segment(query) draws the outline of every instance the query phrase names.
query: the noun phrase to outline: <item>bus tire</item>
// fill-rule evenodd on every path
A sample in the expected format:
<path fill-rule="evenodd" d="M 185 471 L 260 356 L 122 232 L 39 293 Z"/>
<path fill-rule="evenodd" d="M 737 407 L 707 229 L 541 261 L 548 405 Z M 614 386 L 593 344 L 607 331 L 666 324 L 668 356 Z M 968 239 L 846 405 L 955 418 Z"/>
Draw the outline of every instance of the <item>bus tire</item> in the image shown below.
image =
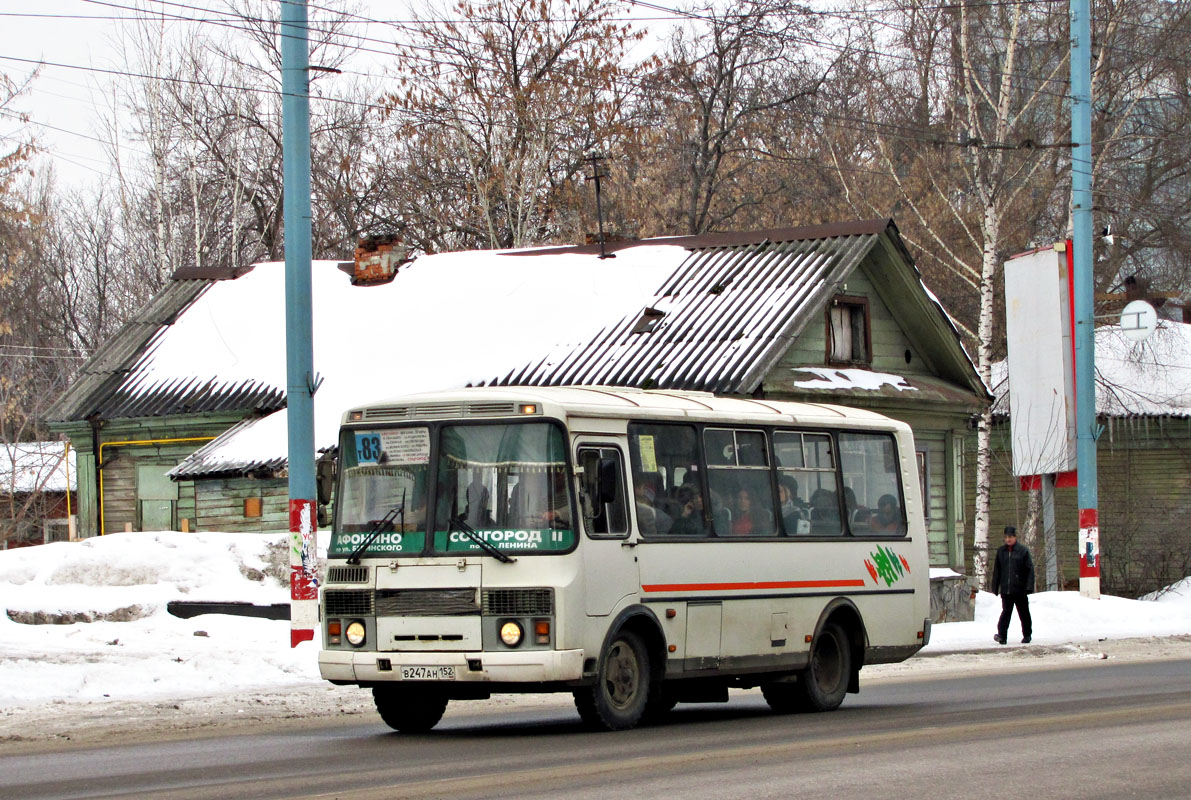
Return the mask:
<path fill-rule="evenodd" d="M 379 686 L 373 688 L 374 703 L 381 718 L 387 725 L 395 730 L 406 733 L 422 733 L 430 730 L 441 720 L 449 700 L 440 693 L 430 689 L 422 690 L 408 690 L 404 687 L 390 686 Z"/>
<path fill-rule="evenodd" d="M 818 712 L 834 710 L 840 706 L 847 691 L 852 672 L 852 653 L 847 635 L 842 627 L 830 622 L 823 626 L 813 643 L 807 666 L 800 674 L 796 685 L 800 710 Z"/>
<path fill-rule="evenodd" d="M 761 689 L 763 696 L 767 703 L 774 712 L 780 714 L 790 714 L 803 710 L 801 691 L 796 682 L 773 682 L 761 684 Z"/>
<path fill-rule="evenodd" d="M 596 683 L 574 693 L 575 702 L 580 716 L 588 725 L 606 730 L 622 730 L 634 727 L 641 721 L 648 704 L 651 686 L 651 668 L 649 654 L 641 638 L 631 630 L 620 630 L 609 642 L 601 656 Z"/>
<path fill-rule="evenodd" d="M 656 723 L 661 721 L 674 709 L 678 702 L 677 695 L 672 687 L 668 687 L 664 684 L 655 684 L 651 690 L 646 706 L 643 719 L 647 723 Z"/>

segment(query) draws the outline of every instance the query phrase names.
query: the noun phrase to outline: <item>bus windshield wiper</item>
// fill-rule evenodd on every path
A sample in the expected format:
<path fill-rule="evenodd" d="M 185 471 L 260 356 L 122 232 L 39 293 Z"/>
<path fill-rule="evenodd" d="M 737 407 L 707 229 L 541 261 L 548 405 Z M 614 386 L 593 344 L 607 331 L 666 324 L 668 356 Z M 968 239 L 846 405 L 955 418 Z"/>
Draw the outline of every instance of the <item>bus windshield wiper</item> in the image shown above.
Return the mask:
<path fill-rule="evenodd" d="M 358 565 L 360 556 L 374 541 L 380 534 L 392 529 L 393 520 L 399 518 L 401 525 L 404 530 L 404 514 L 405 504 L 403 491 L 403 499 L 402 503 L 392 508 L 382 519 L 377 521 L 364 540 L 347 558 L 346 563 L 350 565 Z"/>
<path fill-rule="evenodd" d="M 466 535 L 486 552 L 504 563 L 512 563 L 517 560 L 503 552 L 487 541 L 474 530 L 464 519 L 461 515 L 449 517 L 448 530 L 448 537 L 451 532 L 458 530 Z"/>

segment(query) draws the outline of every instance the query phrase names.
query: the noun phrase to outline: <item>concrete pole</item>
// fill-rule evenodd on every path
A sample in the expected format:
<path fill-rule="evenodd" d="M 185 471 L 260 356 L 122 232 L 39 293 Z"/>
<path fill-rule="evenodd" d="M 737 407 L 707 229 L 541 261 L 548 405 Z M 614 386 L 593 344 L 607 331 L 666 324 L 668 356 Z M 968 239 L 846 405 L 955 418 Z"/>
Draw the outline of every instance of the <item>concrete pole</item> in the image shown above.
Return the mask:
<path fill-rule="evenodd" d="M 1092 263 L 1093 223 L 1091 129 L 1091 41 L 1090 0 L 1070 0 L 1071 35 L 1072 139 L 1072 195 L 1076 385 L 1076 423 L 1078 484 L 1080 595 L 1099 598 L 1100 561 L 1097 484 L 1093 301 L 1094 297 Z"/>
<path fill-rule="evenodd" d="M 318 582 L 315 534 L 316 512 L 313 405 L 314 381 L 312 347 L 310 160 L 307 8 L 305 0 L 281 0 L 282 113 L 283 117 L 285 276 L 289 495 L 291 587 L 291 646 L 313 638 L 318 621 Z"/>

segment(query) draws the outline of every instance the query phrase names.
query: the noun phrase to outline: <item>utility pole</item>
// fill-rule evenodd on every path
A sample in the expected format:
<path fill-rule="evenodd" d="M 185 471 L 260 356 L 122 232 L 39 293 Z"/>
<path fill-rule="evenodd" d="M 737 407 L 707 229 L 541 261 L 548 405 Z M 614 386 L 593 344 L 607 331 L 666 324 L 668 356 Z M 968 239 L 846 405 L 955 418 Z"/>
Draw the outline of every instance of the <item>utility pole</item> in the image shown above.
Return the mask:
<path fill-rule="evenodd" d="M 601 179 L 606 178 L 610 175 L 602 164 L 606 157 L 597 151 L 593 151 L 586 156 L 592 167 L 592 175 L 587 179 L 594 182 L 598 224 L 598 236 L 600 247 L 600 259 L 615 258 L 615 254 L 607 254 L 605 245 L 606 237 L 604 230 L 602 212 Z"/>
<path fill-rule="evenodd" d="M 1093 223 L 1091 129 L 1091 39 L 1090 0 L 1070 0 L 1072 117 L 1072 208 L 1076 383 L 1076 437 L 1078 484 L 1080 592 L 1084 597 L 1100 598 L 1100 558 L 1098 512 L 1096 443 L 1097 432 L 1094 374 L 1094 294 L 1092 264 Z"/>
<path fill-rule="evenodd" d="M 308 31 L 307 0 L 281 0 L 281 58 L 282 81 L 285 275 L 289 500 L 291 588 L 291 646 L 313 639 L 318 620 L 318 583 L 315 533 L 316 517 L 313 404 L 315 385 L 312 350 L 311 245 Z"/>

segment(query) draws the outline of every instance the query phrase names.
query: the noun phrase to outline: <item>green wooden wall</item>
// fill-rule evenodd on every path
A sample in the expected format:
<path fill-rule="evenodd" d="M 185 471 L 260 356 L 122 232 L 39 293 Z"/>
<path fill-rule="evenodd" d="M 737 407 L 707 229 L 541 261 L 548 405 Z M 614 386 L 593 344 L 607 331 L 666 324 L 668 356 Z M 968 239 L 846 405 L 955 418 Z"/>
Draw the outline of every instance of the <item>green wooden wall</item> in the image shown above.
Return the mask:
<path fill-rule="evenodd" d="M 857 269 L 840 288 L 839 294 L 868 297 L 872 344 L 872 370 L 906 375 L 917 374 L 930 374 L 919 352 L 908 340 L 886 302 L 878 293 L 863 269 Z M 778 367 L 826 366 L 826 318 L 824 312 L 813 317 L 800 335 L 779 361 Z M 905 355 L 908 350 L 912 358 L 907 363 Z"/>
<path fill-rule="evenodd" d="M 1161 588 L 1191 574 L 1191 419 L 1165 418 L 1101 420 L 1106 428 L 1097 445 L 1098 497 L 1102 559 L 1101 591 L 1106 594 L 1133 597 Z M 1014 525 L 1024 533 L 1030 493 L 1020 491 L 1018 479 L 1012 475 L 1008 421 L 994 426 L 990 508 L 991 545 L 999 545 L 1004 525 Z M 1056 490 L 1057 560 L 1062 582 L 1069 588 L 1078 588 L 1077 526 L 1077 489 L 1065 488 Z M 1035 557 L 1040 589 L 1044 588 L 1043 553 L 1041 541 L 1028 543 Z M 975 465 L 975 435 L 965 442 L 969 463 Z M 974 474 L 967 475 L 969 492 L 974 491 Z M 973 534 L 969 523 L 966 538 L 971 543 Z"/>
<path fill-rule="evenodd" d="M 80 538 L 124 531 L 127 524 L 137 531 L 141 529 L 141 507 L 138 498 L 138 465 L 155 465 L 164 471 L 178 464 L 187 456 L 242 418 L 242 414 L 204 414 L 200 415 L 103 421 L 98 433 L 104 463 L 101 468 L 104 498 L 100 504 L 98 497 L 98 483 L 92 429 L 84 422 L 55 427 L 67 434 L 76 453 L 77 473 L 78 530 Z M 171 522 L 174 529 L 180 528 L 182 519 L 194 520 L 194 488 L 186 482 L 180 482 Z M 97 511 L 102 507 L 102 521 Z M 162 440 L 189 440 L 168 442 Z"/>
<path fill-rule="evenodd" d="M 288 481 L 284 478 L 259 479 L 242 477 L 234 478 L 201 480 L 194 483 L 195 523 L 194 529 L 208 531 L 244 532 L 267 531 L 285 531 L 289 530 L 288 505 Z M 247 517 L 245 513 L 245 499 L 256 498 L 261 500 L 261 517 Z"/>

